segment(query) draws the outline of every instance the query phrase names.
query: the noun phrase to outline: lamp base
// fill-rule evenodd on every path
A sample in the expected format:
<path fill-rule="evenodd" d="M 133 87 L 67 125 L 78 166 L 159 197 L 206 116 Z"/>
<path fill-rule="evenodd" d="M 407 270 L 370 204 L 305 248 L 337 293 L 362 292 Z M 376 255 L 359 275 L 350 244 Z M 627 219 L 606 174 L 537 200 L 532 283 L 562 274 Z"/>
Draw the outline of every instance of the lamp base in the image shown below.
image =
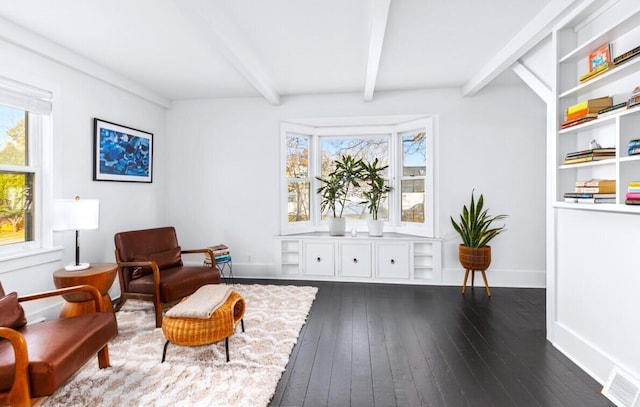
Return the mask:
<path fill-rule="evenodd" d="M 65 266 L 65 270 L 68 271 L 78 271 L 87 269 L 90 267 L 90 263 L 80 263 L 78 264 L 72 264 Z"/>

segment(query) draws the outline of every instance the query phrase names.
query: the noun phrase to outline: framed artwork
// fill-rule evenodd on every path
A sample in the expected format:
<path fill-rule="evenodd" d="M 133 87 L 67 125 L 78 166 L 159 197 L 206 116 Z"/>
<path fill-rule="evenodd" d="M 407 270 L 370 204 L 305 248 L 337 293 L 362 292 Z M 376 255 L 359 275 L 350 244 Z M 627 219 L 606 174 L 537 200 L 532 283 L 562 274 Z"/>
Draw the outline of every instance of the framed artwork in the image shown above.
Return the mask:
<path fill-rule="evenodd" d="M 93 181 L 116 181 L 152 183 L 153 144 L 153 134 L 148 132 L 94 118 L 94 170 Z"/>

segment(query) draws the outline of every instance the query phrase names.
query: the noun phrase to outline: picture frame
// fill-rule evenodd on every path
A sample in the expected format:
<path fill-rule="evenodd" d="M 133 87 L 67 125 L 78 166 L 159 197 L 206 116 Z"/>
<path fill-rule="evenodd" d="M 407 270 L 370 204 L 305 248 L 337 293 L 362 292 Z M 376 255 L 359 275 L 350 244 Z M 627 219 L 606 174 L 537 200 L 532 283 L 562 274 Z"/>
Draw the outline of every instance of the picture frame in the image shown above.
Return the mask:
<path fill-rule="evenodd" d="M 151 183 L 153 178 L 153 134 L 145 131 L 95 118 L 94 119 L 94 162 L 93 181 L 110 181 L 133 182 Z"/>

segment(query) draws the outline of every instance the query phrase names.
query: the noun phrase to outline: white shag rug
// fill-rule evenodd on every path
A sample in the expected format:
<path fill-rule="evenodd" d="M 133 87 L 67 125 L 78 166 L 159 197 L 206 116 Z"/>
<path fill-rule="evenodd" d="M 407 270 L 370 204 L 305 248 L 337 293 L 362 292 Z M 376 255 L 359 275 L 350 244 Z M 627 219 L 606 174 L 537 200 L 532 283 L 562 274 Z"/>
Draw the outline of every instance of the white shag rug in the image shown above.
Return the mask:
<path fill-rule="evenodd" d="M 155 328 L 153 305 L 149 302 L 129 300 L 117 314 L 119 335 L 109 343 L 111 368 L 99 369 L 97 358 L 93 358 L 57 392 L 38 403 L 40 407 L 68 406 L 267 406 L 275 391 L 278 382 L 288 362 L 291 351 L 305 322 L 317 291 L 316 287 L 235 284 L 234 289 L 244 296 L 246 308 L 244 317 L 245 329 L 243 334 L 239 323 L 235 334 L 229 338 L 230 361 L 226 363 L 224 342 L 196 347 L 187 347 L 169 344 L 165 363 L 160 363 L 165 340 L 161 328 Z"/>

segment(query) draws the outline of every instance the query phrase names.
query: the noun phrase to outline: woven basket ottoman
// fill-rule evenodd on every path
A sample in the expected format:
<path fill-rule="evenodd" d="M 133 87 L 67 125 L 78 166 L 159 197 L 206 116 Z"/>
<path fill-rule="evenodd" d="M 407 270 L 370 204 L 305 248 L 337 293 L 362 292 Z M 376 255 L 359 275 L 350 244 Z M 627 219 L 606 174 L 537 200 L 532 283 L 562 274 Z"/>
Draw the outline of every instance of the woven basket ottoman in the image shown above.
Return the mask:
<path fill-rule="evenodd" d="M 241 295 L 227 286 L 220 284 L 216 285 L 205 285 L 171 309 L 163 316 L 162 330 L 167 340 L 164 346 L 162 362 L 165 360 L 167 349 L 169 343 L 186 346 L 200 346 L 225 340 L 226 361 L 229 362 L 229 352 L 228 339 L 235 331 L 237 324 L 241 323 L 243 333 L 244 325 L 243 318 L 245 311 L 245 301 Z"/>

